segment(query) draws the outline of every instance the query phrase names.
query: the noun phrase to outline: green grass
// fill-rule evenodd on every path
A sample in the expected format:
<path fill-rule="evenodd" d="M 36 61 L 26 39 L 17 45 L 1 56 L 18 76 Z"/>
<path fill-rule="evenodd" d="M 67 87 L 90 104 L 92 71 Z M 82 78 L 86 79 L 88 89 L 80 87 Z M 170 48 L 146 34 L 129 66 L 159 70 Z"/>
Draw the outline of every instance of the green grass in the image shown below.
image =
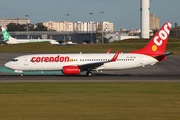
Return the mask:
<path fill-rule="evenodd" d="M 180 119 L 180 107 L 179 109 L 180 101 L 180 83 L 0 83 L 0 119 L 3 120 L 63 120 L 98 120 L 120 120 L 118 119 L 127 120 L 145 120 L 172 120 L 170 119 L 176 120 Z"/>
<path fill-rule="evenodd" d="M 129 52 L 133 50 L 138 49 L 143 47 L 148 43 L 149 39 L 128 39 L 130 40 L 125 40 L 111 43 L 105 44 L 89 44 L 83 45 L 81 44 L 73 46 L 54 46 L 47 42 L 41 43 L 30 43 L 11 45 L 4 45 L 0 46 L 0 52 L 17 52 L 34 53 L 77 53 L 81 52 L 86 53 L 103 53 L 107 51 L 107 49 L 111 48 L 112 50 L 112 52 L 116 52 L 119 48 L 122 52 Z M 180 39 L 169 39 L 167 47 L 167 51 L 172 52 L 173 52 L 178 55 L 180 55 Z"/>

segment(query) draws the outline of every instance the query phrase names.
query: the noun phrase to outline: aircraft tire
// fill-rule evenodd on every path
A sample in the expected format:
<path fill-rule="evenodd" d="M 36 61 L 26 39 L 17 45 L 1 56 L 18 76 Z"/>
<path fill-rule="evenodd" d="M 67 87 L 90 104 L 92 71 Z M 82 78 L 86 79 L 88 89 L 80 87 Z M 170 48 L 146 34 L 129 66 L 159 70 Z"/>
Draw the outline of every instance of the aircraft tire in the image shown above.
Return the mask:
<path fill-rule="evenodd" d="M 20 76 L 24 76 L 23 72 L 22 74 L 21 72 Z"/>
<path fill-rule="evenodd" d="M 90 77 L 91 75 L 92 77 L 92 73 L 89 71 L 87 71 L 86 75 Z"/>

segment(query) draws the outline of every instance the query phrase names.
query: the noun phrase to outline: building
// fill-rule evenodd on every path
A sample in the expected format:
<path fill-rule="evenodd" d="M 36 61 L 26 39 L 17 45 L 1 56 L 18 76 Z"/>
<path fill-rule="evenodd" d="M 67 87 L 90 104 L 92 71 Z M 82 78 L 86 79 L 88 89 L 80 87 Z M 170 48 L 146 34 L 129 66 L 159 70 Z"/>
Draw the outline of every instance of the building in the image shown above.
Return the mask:
<path fill-rule="evenodd" d="M 113 23 L 106 21 L 104 21 L 100 24 L 104 24 L 102 25 L 103 27 L 103 31 L 107 31 L 111 32 L 114 31 L 114 27 Z"/>
<path fill-rule="evenodd" d="M 85 22 L 78 21 L 73 24 L 74 27 L 74 31 L 79 32 L 89 31 L 88 30 L 88 24 L 89 23 Z"/>
<path fill-rule="evenodd" d="M 160 27 L 160 19 L 153 14 L 150 14 L 150 30 L 153 30 L 161 28 Z"/>
<path fill-rule="evenodd" d="M 58 22 L 50 21 L 46 21 L 48 22 L 43 22 L 42 24 L 47 27 L 48 30 L 51 31 L 59 31 L 64 32 L 69 31 L 73 31 L 73 23 L 71 22 L 64 21 Z"/>
<path fill-rule="evenodd" d="M 73 23 L 74 28 L 73 31 L 78 32 L 95 32 L 96 31 L 98 26 L 98 22 L 91 21 L 89 22 L 84 22 L 78 21 Z"/>
<path fill-rule="evenodd" d="M 52 31 L 56 30 L 54 31 L 74 32 L 95 32 L 97 30 L 98 26 L 98 25 L 103 24 L 102 27 L 103 25 L 103 31 L 104 31 L 108 32 L 107 31 L 111 32 L 115 30 L 114 29 L 113 23 L 109 22 L 108 21 L 99 23 L 97 22 L 92 21 L 88 22 L 83 22 L 79 21 L 73 22 L 69 22 L 65 21 L 57 22 L 47 21 L 49 22 L 43 22 L 43 25 L 47 27 L 49 31 L 50 30 Z"/>
<path fill-rule="evenodd" d="M 98 24 L 98 22 L 91 21 L 87 23 L 88 25 L 87 29 L 88 28 L 87 32 L 88 31 L 92 32 L 97 30 Z"/>
<path fill-rule="evenodd" d="M 43 22 L 43 25 L 46 26 L 49 31 L 52 31 L 60 29 L 59 28 L 59 24 L 57 22 L 51 21 L 47 21 L 49 22 Z"/>
<path fill-rule="evenodd" d="M 28 24 L 26 23 L 30 24 L 30 19 L 28 18 L 0 18 L 0 26 L 1 26 L 5 28 L 8 28 L 6 26 L 11 23 L 19 24 L 23 25 L 21 24 Z"/>

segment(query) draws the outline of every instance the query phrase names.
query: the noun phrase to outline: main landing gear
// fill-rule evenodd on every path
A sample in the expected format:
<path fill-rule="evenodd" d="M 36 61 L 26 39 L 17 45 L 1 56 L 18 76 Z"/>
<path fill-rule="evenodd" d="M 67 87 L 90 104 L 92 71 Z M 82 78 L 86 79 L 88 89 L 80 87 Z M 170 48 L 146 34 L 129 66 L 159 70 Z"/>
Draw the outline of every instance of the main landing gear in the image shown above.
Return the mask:
<path fill-rule="evenodd" d="M 23 72 L 22 74 L 21 72 L 20 76 L 24 76 Z"/>
<path fill-rule="evenodd" d="M 86 75 L 90 77 L 91 75 L 92 77 L 92 73 L 89 71 L 87 71 Z"/>

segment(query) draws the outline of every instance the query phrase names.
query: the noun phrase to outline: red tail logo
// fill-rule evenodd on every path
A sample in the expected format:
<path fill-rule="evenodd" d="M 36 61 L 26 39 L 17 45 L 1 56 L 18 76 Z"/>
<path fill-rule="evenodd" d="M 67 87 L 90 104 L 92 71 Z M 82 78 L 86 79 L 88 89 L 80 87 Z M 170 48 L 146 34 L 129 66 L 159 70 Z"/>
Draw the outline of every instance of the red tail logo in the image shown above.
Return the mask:
<path fill-rule="evenodd" d="M 152 56 L 163 54 L 165 52 L 166 46 L 168 39 L 168 38 L 170 31 L 171 27 L 171 23 L 165 23 L 161 28 L 149 42 L 144 48 L 137 50 L 136 50 L 130 53 L 137 53 L 144 54 Z"/>
<path fill-rule="evenodd" d="M 165 24 L 163 28 L 155 35 L 153 40 L 155 44 L 155 45 L 152 46 L 152 51 L 157 51 L 158 46 L 161 46 L 163 43 L 163 41 L 167 40 L 168 36 L 170 32 L 171 27 L 171 23 L 166 23 L 168 24 Z"/>

